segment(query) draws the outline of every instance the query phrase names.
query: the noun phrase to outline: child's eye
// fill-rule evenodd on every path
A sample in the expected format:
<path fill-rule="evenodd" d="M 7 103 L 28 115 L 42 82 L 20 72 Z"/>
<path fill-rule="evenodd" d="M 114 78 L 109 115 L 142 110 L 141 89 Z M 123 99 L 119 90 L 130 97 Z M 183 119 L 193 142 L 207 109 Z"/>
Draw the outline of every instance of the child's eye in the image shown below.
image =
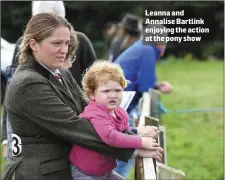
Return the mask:
<path fill-rule="evenodd" d="M 105 90 L 102 92 L 107 92 L 105 93 L 109 92 L 109 90 Z"/>
<path fill-rule="evenodd" d="M 116 92 L 121 92 L 123 90 L 117 89 Z"/>

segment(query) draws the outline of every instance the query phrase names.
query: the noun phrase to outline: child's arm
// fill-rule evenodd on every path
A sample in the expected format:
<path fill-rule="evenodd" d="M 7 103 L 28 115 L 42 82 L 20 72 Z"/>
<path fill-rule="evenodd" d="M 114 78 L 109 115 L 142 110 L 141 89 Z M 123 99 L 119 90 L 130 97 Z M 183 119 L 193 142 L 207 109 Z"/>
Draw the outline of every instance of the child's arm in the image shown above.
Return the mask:
<path fill-rule="evenodd" d="M 123 111 L 124 117 L 126 117 L 125 122 L 126 126 L 126 130 L 125 133 L 130 134 L 135 134 L 141 137 L 148 137 L 155 138 L 156 140 L 157 136 L 157 132 L 158 128 L 154 126 L 149 126 L 133 127 L 131 128 L 128 123 L 128 119 L 129 117 L 126 111 Z"/>
<path fill-rule="evenodd" d="M 85 113 L 83 113 L 83 116 L 87 118 L 92 124 L 97 133 L 100 137 L 102 141 L 110 146 L 114 147 L 125 148 L 134 148 L 138 149 L 142 147 L 142 139 L 139 137 L 135 135 L 130 135 L 124 134 L 120 132 L 115 129 L 113 124 L 110 120 L 110 115 L 105 112 L 100 108 L 96 107 L 92 107 L 87 109 L 89 110 Z"/>
<path fill-rule="evenodd" d="M 128 135 L 120 132 L 115 129 L 113 124 L 110 119 L 110 115 L 106 112 L 104 112 L 101 108 L 97 107 L 90 107 L 84 110 L 86 111 L 81 115 L 86 118 L 91 122 L 102 141 L 112 147 L 123 148 L 132 148 L 139 149 L 141 148 L 151 150 L 157 150 L 159 146 L 153 138 L 140 137 L 136 135 Z"/>
<path fill-rule="evenodd" d="M 120 108 L 121 111 L 119 111 L 123 114 L 125 123 L 125 130 L 126 128 L 125 133 L 129 134 L 133 134 L 137 135 L 137 129 L 138 128 L 134 127 L 131 128 L 128 123 L 129 121 L 129 115 L 128 114 L 124 109 Z"/>

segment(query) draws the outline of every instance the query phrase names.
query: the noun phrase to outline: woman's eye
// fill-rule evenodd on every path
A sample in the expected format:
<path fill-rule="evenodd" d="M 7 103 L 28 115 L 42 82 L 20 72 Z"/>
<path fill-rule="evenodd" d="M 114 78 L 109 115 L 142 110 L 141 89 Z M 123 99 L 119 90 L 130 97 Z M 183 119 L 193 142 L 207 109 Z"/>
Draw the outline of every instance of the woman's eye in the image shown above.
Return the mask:
<path fill-rule="evenodd" d="M 53 44 L 58 45 L 62 44 L 59 42 L 54 42 Z"/>

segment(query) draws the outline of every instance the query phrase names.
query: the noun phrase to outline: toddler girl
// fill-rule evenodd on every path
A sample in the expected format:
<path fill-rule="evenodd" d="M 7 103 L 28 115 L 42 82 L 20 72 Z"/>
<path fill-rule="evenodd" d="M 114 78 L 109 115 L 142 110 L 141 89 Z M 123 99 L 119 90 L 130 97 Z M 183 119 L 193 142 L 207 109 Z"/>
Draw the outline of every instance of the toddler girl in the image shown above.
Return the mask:
<path fill-rule="evenodd" d="M 82 81 L 83 89 L 89 101 L 83 112 L 80 116 L 87 118 L 92 124 L 102 141 L 110 146 L 120 148 L 132 148 L 139 149 L 141 148 L 151 150 L 157 150 L 158 144 L 152 138 L 144 137 L 140 137 L 136 135 L 128 135 L 129 130 L 128 119 L 128 115 L 126 111 L 119 107 L 120 103 L 121 103 L 123 90 L 126 87 L 127 83 L 122 70 L 120 66 L 107 61 L 96 61 L 85 73 Z M 84 148 L 77 145 L 74 145 L 70 153 L 69 159 L 72 165 L 72 176 L 74 180 L 81 179 L 96 180 L 111 179 L 116 180 L 125 179 L 112 170 L 116 167 L 116 159 L 106 155 L 95 152 L 89 149 Z"/>

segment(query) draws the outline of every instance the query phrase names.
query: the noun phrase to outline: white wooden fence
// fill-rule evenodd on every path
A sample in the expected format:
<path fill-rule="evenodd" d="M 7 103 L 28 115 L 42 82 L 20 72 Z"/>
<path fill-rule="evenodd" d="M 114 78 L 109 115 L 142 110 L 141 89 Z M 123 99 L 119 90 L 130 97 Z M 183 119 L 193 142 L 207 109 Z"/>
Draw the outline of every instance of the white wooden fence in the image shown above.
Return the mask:
<path fill-rule="evenodd" d="M 172 180 L 184 180 L 185 178 L 185 173 L 180 170 L 167 166 L 167 158 L 166 137 L 166 128 L 167 127 L 159 125 L 161 124 L 161 119 L 157 104 L 160 99 L 160 92 L 152 89 L 151 90 L 150 88 L 149 93 L 144 93 L 143 96 L 141 103 L 141 115 L 138 124 L 138 126 L 152 125 L 159 127 L 158 141 L 160 145 L 164 150 L 163 158 L 161 163 L 156 162 L 154 159 L 150 158 L 143 158 L 143 167 L 141 168 L 139 167 L 139 163 L 140 159 L 136 158 L 135 173 L 135 180 L 142 180 L 140 179 L 149 180 L 165 180 L 163 179 Z"/>

